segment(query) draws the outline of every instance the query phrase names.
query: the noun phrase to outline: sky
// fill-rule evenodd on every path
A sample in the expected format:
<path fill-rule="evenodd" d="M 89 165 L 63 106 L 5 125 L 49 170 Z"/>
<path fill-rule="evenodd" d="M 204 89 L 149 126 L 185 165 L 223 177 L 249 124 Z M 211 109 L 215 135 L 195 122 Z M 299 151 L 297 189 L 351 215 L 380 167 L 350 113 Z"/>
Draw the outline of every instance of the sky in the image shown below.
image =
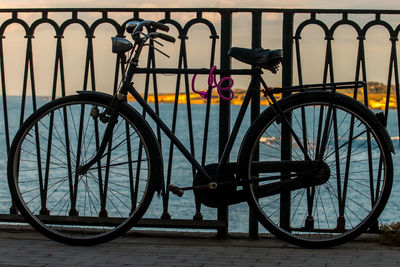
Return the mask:
<path fill-rule="evenodd" d="M 334 0 L 243 0 L 172 0 L 168 1 L 154 0 L 139 1 L 105 0 L 38 0 L 34 1 L 20 0 L 1 0 L 0 8 L 116 8 L 156 8 L 163 7 L 167 8 L 186 7 L 247 8 L 307 8 L 330 9 L 400 9 L 399 0 Z M 33 39 L 35 78 L 36 88 L 39 95 L 49 95 L 52 85 L 52 78 L 54 70 L 55 46 L 54 34 L 49 27 L 43 26 L 38 28 L 38 36 Z M 63 41 L 63 48 L 67 88 L 68 91 L 80 90 L 82 86 L 87 41 L 82 30 L 71 26 L 71 30 L 66 32 Z M 21 29 L 16 27 L 8 27 L 4 41 L 6 79 L 7 91 L 11 94 L 17 94 L 21 92 L 26 45 L 26 40 Z M 322 82 L 325 47 L 325 42 L 321 30 L 315 26 L 304 31 L 302 38 L 302 64 L 305 83 L 315 83 Z M 372 81 L 387 82 L 390 47 L 389 38 L 384 30 L 380 29 L 374 30 L 369 33 L 366 48 L 369 64 L 367 65 L 368 79 Z M 114 34 L 105 27 L 97 31 L 94 46 L 97 90 L 109 92 L 113 85 L 113 75 L 109 75 L 114 71 L 115 56 L 110 53 L 111 47 L 110 37 Z M 335 61 L 337 69 L 336 81 L 354 80 L 355 59 L 357 52 L 357 42 L 353 31 L 345 28 L 339 31 L 334 48 Z M 208 67 L 209 56 L 203 56 L 209 53 L 210 42 L 209 33 L 203 29 L 194 27 L 195 34 L 187 41 L 189 64 L 194 67 Z M 262 44 L 264 48 L 281 48 L 281 23 L 282 19 L 280 14 L 263 14 L 263 35 Z M 252 20 L 249 15 L 234 15 L 233 22 L 233 46 L 251 47 L 249 26 Z M 158 66 L 175 67 L 178 59 L 177 43 L 173 46 L 167 45 L 162 49 L 171 55 L 170 59 L 163 58 Z M 267 73 L 267 78 L 272 86 L 280 86 L 281 74 L 274 75 Z M 174 90 L 174 80 L 169 77 L 160 77 L 161 82 L 164 78 L 168 86 L 159 89 L 163 92 Z M 246 88 L 248 80 L 237 77 L 234 88 L 241 89 Z M 211 14 L 203 15 L 218 26 L 219 16 Z M 389 17 L 394 27 L 400 23 L 400 15 Z M 20 14 L 19 17 L 32 22 L 31 14 Z M 160 19 L 156 14 L 146 13 L 147 19 Z M 233 60 L 233 68 L 244 68 L 247 67 Z M 205 78 L 199 78 L 197 88 L 205 84 Z M 139 79 L 137 85 L 142 88 L 145 81 Z M 180 20 L 187 20 L 193 17 L 181 15 Z M 327 18 L 329 26 L 329 16 L 318 17 L 322 20 Z M 0 19 L 0 23 L 6 19 L 3 15 Z M 171 35 L 178 35 L 172 30 Z M 295 84 L 298 78 L 294 77 Z"/>
<path fill-rule="evenodd" d="M 378 1 L 374 0 L 324 0 L 242 0 L 177 0 L 169 1 L 153 0 L 139 1 L 135 0 L 131 1 L 121 0 L 62 0 L 37 0 L 33 1 L 25 0 L 2 0 L 0 4 L 0 8 L 14 8 L 37 7 L 124 7 L 130 8 L 135 7 L 164 7 L 168 8 L 177 7 L 220 7 L 243 8 L 316 8 L 340 8 L 347 9 L 352 8 L 375 9 L 399 9 L 399 4 L 398 0 L 382 0 Z"/>

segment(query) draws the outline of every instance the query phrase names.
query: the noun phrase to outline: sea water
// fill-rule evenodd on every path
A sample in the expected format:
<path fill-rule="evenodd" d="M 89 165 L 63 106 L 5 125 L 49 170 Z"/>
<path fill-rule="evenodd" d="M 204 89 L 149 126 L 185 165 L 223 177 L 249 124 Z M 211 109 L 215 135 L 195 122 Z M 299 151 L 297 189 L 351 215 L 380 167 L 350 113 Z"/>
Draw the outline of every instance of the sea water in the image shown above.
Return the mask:
<path fill-rule="evenodd" d="M 191 105 L 192 127 L 193 137 L 190 141 L 190 133 L 187 104 L 178 105 L 175 129 L 176 134 L 181 141 L 195 156 L 198 161 L 202 160 L 205 121 L 206 105 Z M 387 128 L 391 136 L 397 154 L 393 154 L 394 168 L 394 180 L 392 192 L 387 206 L 378 220 L 382 223 L 388 223 L 400 221 L 400 184 L 398 180 L 400 160 L 400 146 L 397 114 L 397 110 L 390 110 L 388 120 Z M 4 103 L 0 102 L 0 214 L 8 214 L 11 205 L 11 201 L 7 183 L 7 152 L 4 111 Z M 7 103 L 8 125 L 11 142 L 22 120 L 26 119 L 33 111 L 33 102 L 29 96 L 23 105 L 20 97 L 8 96 Z M 178 186 L 190 186 L 192 183 L 193 171 L 191 166 L 181 153 L 175 148 L 173 152 L 170 182 Z M 208 137 L 206 147 L 206 164 L 217 162 L 219 149 L 218 145 L 219 139 L 219 105 L 211 105 Z M 189 191 L 181 199 L 170 194 L 167 212 L 175 219 L 192 219 L 196 212 L 196 208 L 193 193 Z M 249 210 L 246 203 L 229 206 L 229 232 L 248 232 Z M 230 160 L 235 162 L 244 135 L 250 124 L 250 112 L 247 112 L 233 149 Z M 151 205 L 144 218 L 160 218 L 162 214 L 166 210 L 161 197 L 155 196 Z M 168 126 L 172 127 L 173 123 L 174 105 L 169 103 L 160 103 L 158 108 L 160 116 Z M 159 138 L 161 139 L 165 173 L 165 184 L 168 176 L 168 166 L 170 142 L 166 136 L 161 133 Z M 202 206 L 201 211 L 205 219 L 213 220 L 217 218 L 217 209 Z M 232 105 L 230 110 L 231 114 L 231 127 L 232 127 L 240 106 Z M 36 106 L 39 107 L 50 100 L 39 97 L 36 101 Z M 154 123 L 148 119 L 150 124 L 157 135 L 157 130 Z M 129 103 L 140 111 L 140 107 L 134 102 Z M 25 107 L 23 111 L 24 115 L 21 121 L 21 106 Z M 263 105 L 261 109 L 267 108 Z"/>

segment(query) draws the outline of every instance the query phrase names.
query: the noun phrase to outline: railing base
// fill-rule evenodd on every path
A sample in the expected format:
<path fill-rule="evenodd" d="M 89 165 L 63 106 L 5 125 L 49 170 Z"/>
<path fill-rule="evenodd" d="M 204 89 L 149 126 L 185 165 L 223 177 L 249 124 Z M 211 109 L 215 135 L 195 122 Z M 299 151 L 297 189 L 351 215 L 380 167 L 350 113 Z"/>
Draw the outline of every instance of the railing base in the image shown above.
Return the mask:
<path fill-rule="evenodd" d="M 165 228 L 174 228 L 197 229 L 219 229 L 227 227 L 227 222 L 219 220 L 206 220 L 196 221 L 188 219 L 167 219 L 169 220 L 158 219 L 142 218 L 134 227 Z M 0 222 L 17 223 L 27 223 L 23 216 L 14 214 L 0 214 Z"/>

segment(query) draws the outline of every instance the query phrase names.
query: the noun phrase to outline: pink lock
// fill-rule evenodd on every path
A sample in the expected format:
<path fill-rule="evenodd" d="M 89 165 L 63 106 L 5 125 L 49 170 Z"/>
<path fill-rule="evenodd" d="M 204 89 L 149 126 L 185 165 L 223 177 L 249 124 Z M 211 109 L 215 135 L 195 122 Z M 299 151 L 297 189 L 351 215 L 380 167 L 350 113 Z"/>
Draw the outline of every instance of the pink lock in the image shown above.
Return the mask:
<path fill-rule="evenodd" d="M 214 89 L 212 88 L 217 88 L 218 93 L 220 97 L 224 100 L 229 101 L 233 99 L 234 97 L 234 93 L 231 89 L 234 83 L 233 79 L 230 77 L 225 77 L 221 79 L 217 84 L 216 79 L 216 75 L 213 73 L 216 68 L 215 64 L 210 70 L 208 78 L 208 84 L 210 87 L 209 91 L 210 90 Z M 196 91 L 194 85 L 197 74 L 194 74 L 193 78 L 192 79 L 192 91 L 200 95 L 202 98 L 207 99 L 208 91 Z M 229 91 L 229 93 L 230 97 L 226 97 L 220 92 L 222 91 Z M 229 82 L 228 86 L 224 87 L 222 87 L 222 83 L 227 80 L 229 81 Z"/>

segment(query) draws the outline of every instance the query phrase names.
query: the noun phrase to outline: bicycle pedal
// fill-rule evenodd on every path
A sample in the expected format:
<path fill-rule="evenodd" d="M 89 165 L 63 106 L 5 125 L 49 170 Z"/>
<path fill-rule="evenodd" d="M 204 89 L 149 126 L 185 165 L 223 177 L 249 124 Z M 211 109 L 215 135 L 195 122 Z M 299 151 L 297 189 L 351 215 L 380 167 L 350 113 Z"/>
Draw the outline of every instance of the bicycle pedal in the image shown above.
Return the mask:
<path fill-rule="evenodd" d="M 168 191 L 169 191 L 178 196 L 181 197 L 183 196 L 184 192 L 181 188 L 178 187 L 173 185 L 174 184 L 169 184 L 168 187 Z"/>

